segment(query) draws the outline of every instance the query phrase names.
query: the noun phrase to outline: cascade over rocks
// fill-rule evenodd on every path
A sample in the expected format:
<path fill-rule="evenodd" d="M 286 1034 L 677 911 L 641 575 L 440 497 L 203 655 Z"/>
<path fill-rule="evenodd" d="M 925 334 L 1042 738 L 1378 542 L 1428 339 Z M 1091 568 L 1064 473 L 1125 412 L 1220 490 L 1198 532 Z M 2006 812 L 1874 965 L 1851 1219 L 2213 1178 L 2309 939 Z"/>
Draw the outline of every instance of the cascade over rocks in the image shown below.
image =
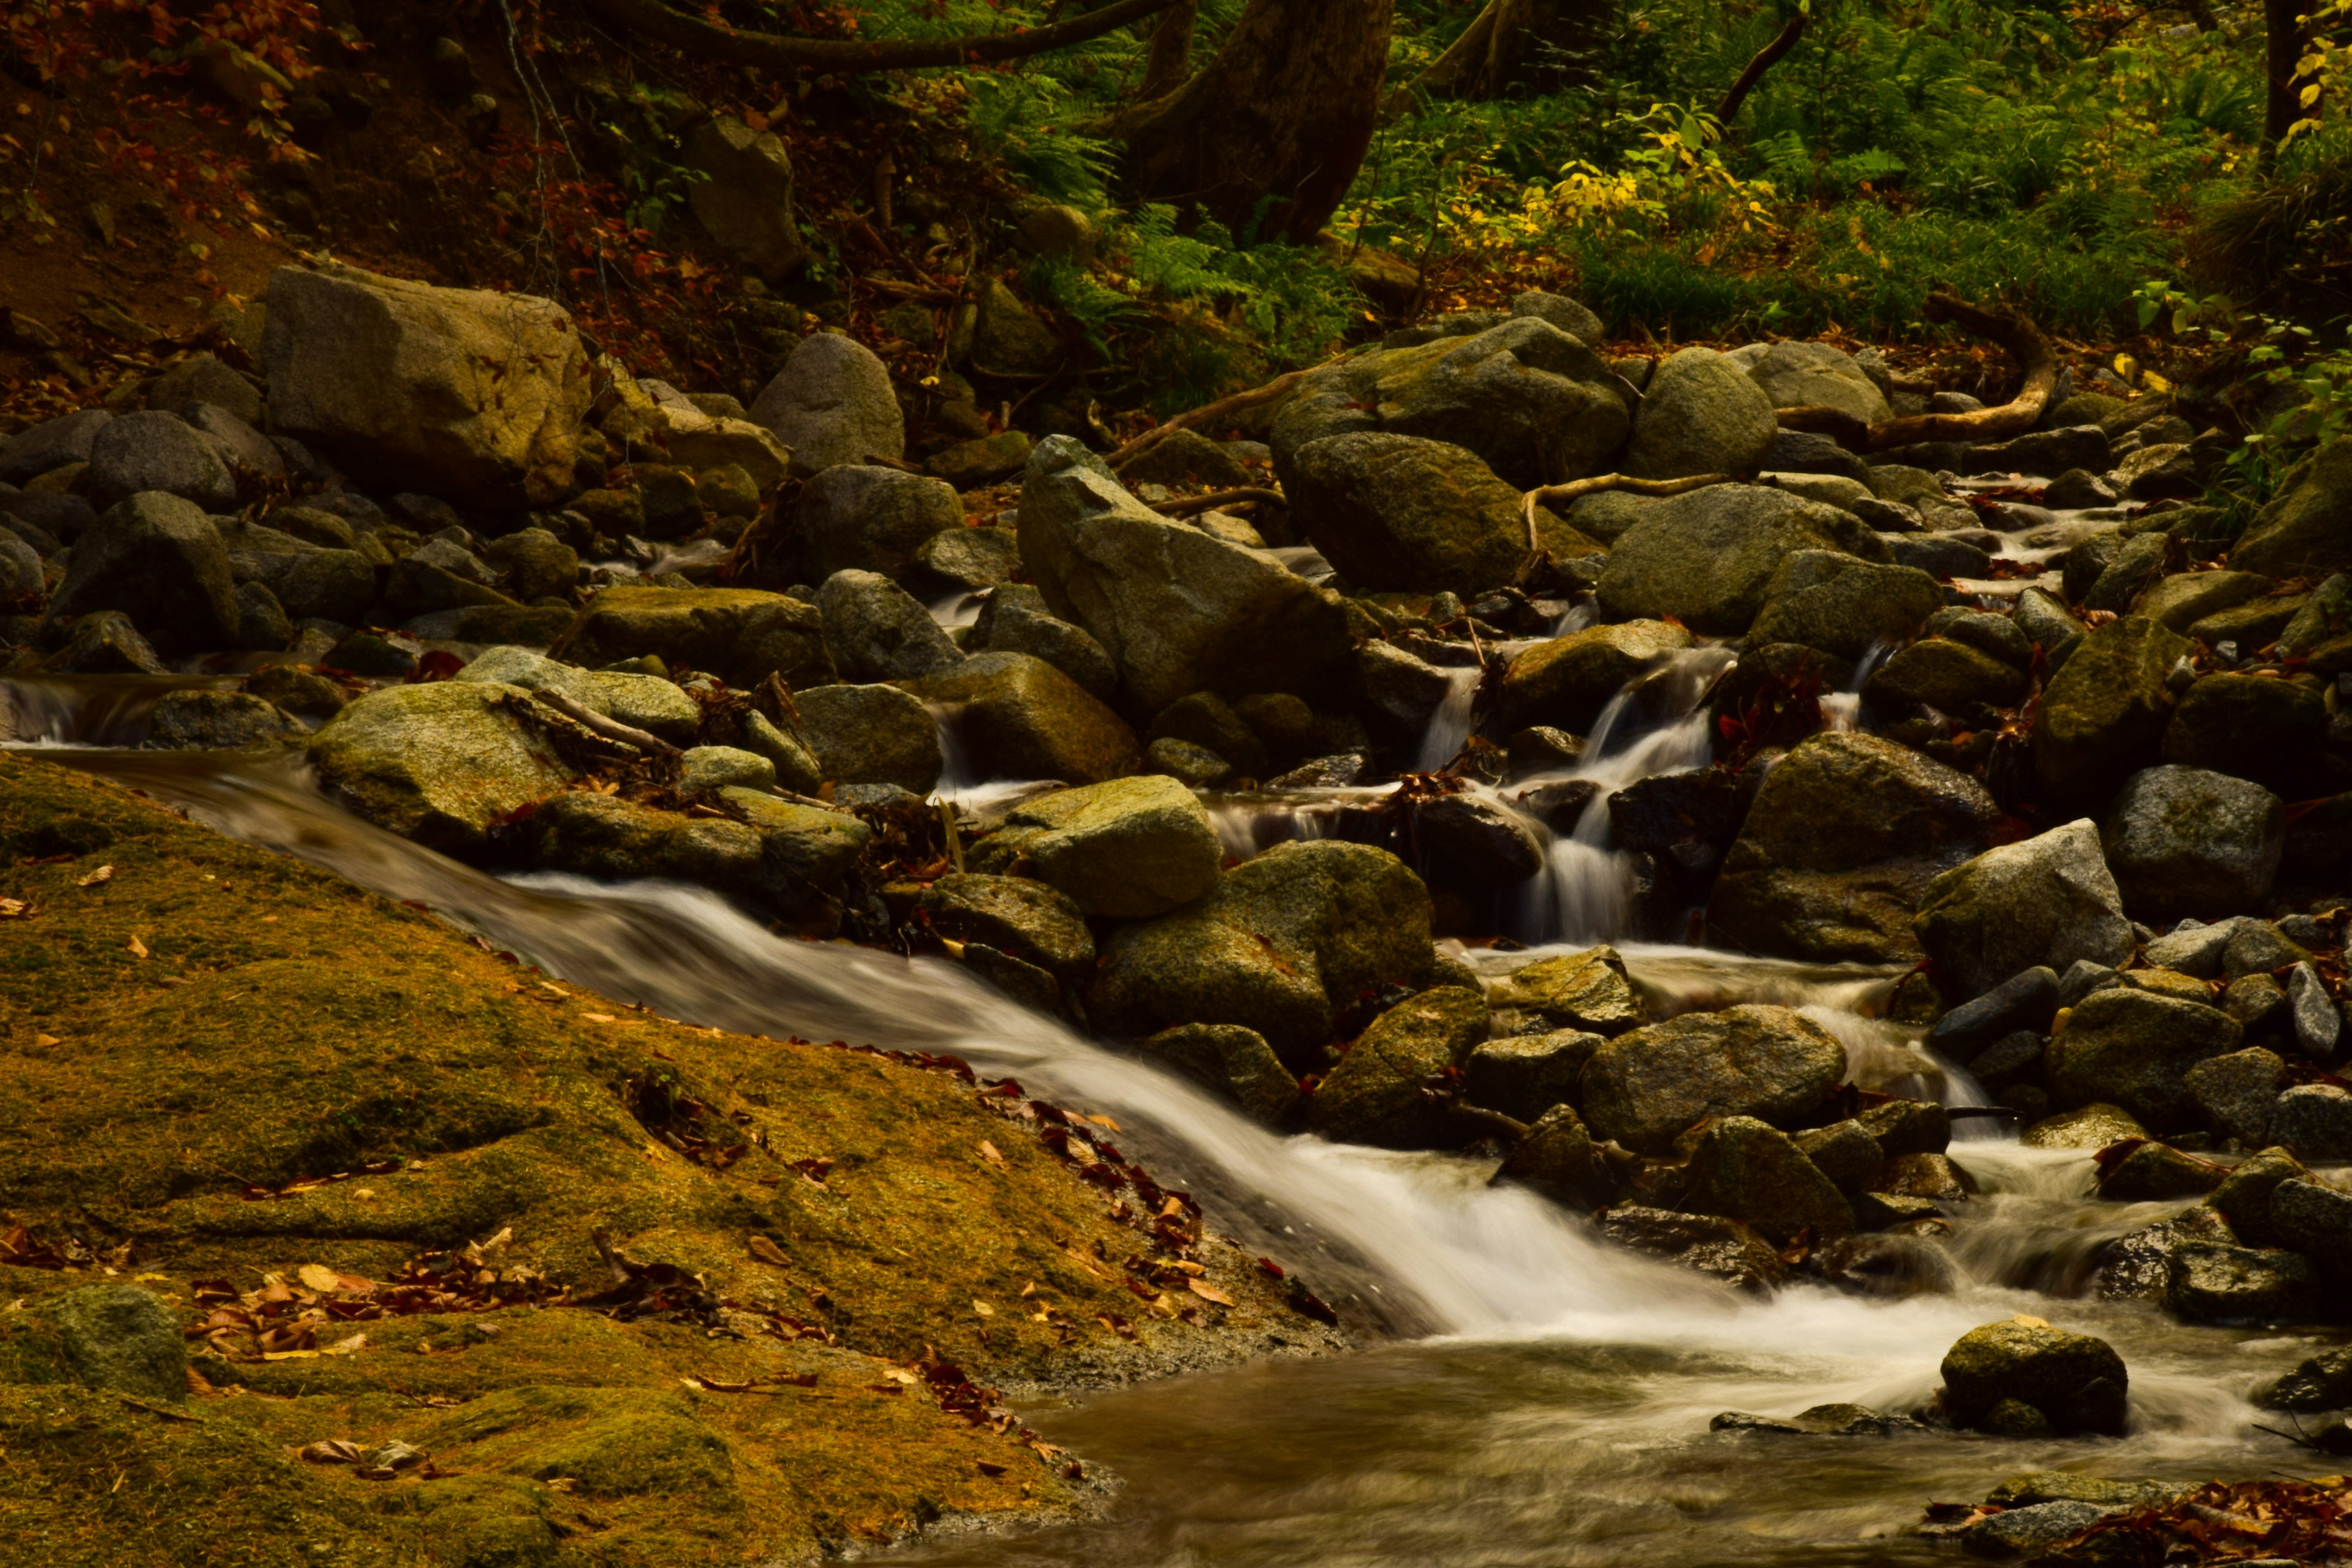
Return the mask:
<path fill-rule="evenodd" d="M 1580 733 L 1589 730 L 1602 710 L 1633 679 L 1667 655 L 1692 647 L 1691 634 L 1681 626 L 1657 621 L 1638 619 L 1591 627 L 1538 642 L 1514 658 L 1505 671 L 1498 700 L 1497 722 L 1507 731 L 1542 723 Z"/>

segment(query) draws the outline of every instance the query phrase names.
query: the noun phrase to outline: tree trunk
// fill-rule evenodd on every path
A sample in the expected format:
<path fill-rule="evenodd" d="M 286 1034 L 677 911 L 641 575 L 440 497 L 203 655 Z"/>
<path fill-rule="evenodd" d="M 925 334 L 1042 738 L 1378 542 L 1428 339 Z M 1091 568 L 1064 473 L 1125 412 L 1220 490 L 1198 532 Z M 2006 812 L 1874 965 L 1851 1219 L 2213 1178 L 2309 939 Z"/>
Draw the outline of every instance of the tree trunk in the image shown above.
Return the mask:
<path fill-rule="evenodd" d="M 2295 121 L 2301 117 L 2296 68 L 2303 52 L 2303 31 L 2299 21 L 2306 0 L 2264 0 L 2263 10 L 2266 26 L 2265 72 L 2267 88 L 2264 130 L 2264 156 L 2273 153 Z"/>
<path fill-rule="evenodd" d="M 1251 0 L 1215 58 L 1174 92 L 1115 116 L 1107 130 L 1126 143 L 1126 180 L 1137 198 L 1197 207 L 1235 234 L 1308 243 L 1326 226 L 1361 165 L 1376 125 L 1390 37 L 1393 0 Z"/>
<path fill-rule="evenodd" d="M 1547 91 L 1592 78 L 1593 72 L 1584 59 L 1604 38 L 1616 13 L 1616 0 L 1490 0 L 1465 32 L 1418 79 L 1391 96 L 1383 111 L 1393 115 L 1409 107 L 1413 94 L 1484 100 L 1498 97 L 1515 86 L 1528 85 Z"/>
<path fill-rule="evenodd" d="M 1181 87 L 1191 75 L 1191 62 L 1197 21 L 1197 0 L 1180 0 L 1171 9 L 1163 14 L 1150 41 L 1145 79 L 1139 94 L 1139 100 L 1149 102 L 1159 99 Z"/>

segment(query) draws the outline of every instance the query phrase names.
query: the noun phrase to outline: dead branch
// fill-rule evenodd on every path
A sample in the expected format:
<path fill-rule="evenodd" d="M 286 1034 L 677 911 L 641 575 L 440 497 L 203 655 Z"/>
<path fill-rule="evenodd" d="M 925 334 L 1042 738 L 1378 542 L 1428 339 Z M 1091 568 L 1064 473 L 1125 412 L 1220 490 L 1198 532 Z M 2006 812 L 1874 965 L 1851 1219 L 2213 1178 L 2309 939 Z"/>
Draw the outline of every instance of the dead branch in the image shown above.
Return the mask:
<path fill-rule="evenodd" d="M 2047 410 L 2058 381 L 2059 364 L 2048 341 L 2032 321 L 2011 310 L 1982 309 L 1947 293 L 1937 293 L 1926 300 L 1921 313 L 1929 321 L 1949 322 L 2005 348 L 2019 363 L 2025 375 L 2019 395 L 2008 404 L 1965 413 L 1911 416 L 1867 424 L 1844 410 L 1821 405 L 1780 410 L 1777 418 L 1781 428 L 1829 435 L 1851 449 L 1868 453 L 1925 441 L 2002 439 L 2032 430 Z"/>
<path fill-rule="evenodd" d="M 1735 482 L 1733 476 L 1714 473 L 1665 479 L 1644 479 L 1614 473 L 1539 488 L 1526 493 L 1521 501 L 1530 562 L 1541 553 L 1537 517 L 1538 508 L 1574 500 L 1585 495 L 1619 490 L 1648 497 L 1668 497 L 1715 485 Z"/>
<path fill-rule="evenodd" d="M 1777 36 L 1753 57 L 1717 106 L 1715 119 L 1727 128 L 1736 118 L 1744 102 L 1769 69 L 1790 51 L 1804 33 L 1811 18 L 1802 11 L 1790 20 Z"/>
<path fill-rule="evenodd" d="M 548 689 L 532 693 L 537 700 L 603 738 L 631 746 L 651 754 L 677 754 L 679 748 L 656 735 L 597 713 L 560 692 Z"/>
<path fill-rule="evenodd" d="M 1136 458 L 1178 430 L 1191 428 L 1277 398 L 1294 388 L 1311 370 L 1300 370 L 1287 374 L 1258 388 L 1233 395 L 1189 412 L 1171 417 L 1110 453 L 1106 462 L 1115 469 Z"/>
<path fill-rule="evenodd" d="M 1214 510 L 1226 505 L 1256 502 L 1287 506 L 1286 498 L 1278 490 L 1254 487 L 1223 490 L 1150 504 L 1153 510 L 1166 516 L 1180 517 Z"/>
<path fill-rule="evenodd" d="M 1171 9 L 1180 0 L 1122 0 L 1081 16 L 1027 30 L 1008 30 L 939 40 L 823 40 L 738 28 L 672 8 L 661 0 L 588 0 L 589 8 L 611 22 L 685 52 L 736 65 L 782 70 L 814 69 L 843 76 L 877 71 L 962 66 L 1022 58 L 1097 37 L 1139 20 Z"/>

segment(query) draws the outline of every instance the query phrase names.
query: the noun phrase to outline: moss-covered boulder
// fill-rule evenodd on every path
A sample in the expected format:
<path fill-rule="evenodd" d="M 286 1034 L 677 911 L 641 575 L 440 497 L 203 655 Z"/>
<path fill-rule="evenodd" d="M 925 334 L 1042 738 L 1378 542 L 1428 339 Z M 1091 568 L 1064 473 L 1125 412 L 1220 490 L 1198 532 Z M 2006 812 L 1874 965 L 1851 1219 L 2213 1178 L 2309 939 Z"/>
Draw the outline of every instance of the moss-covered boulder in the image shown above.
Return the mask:
<path fill-rule="evenodd" d="M 1423 992 L 1382 1014 L 1323 1079 L 1309 1105 L 1308 1124 L 1313 1131 L 1335 1140 L 1399 1148 L 1425 1147 L 1447 1140 L 1442 1115 L 1421 1092 L 1427 1081 L 1454 1067 L 1486 1035 L 1489 1016 L 1486 1000 L 1473 989 L 1447 986 Z"/>
<path fill-rule="evenodd" d="M 2084 818 L 2019 843 L 1995 847 L 1936 878 L 1924 892 L 1915 925 L 1922 946 L 1962 1000 L 1979 995 L 2028 969 L 2042 965 L 2062 973 L 2081 959 L 2114 967 L 2127 961 L 2137 945 L 2116 884 L 2103 857 L 2097 827 Z"/>
<path fill-rule="evenodd" d="M 148 746 L 160 750 L 198 750 L 264 751 L 307 741 L 309 732 L 298 720 L 259 697 L 245 692 L 183 689 L 164 694 L 151 712 Z"/>
<path fill-rule="evenodd" d="M 983 943 L 1069 981 L 1092 967 L 1097 950 L 1081 909 L 1066 893 L 1045 882 L 1018 877 L 953 873 L 933 881 L 924 891 L 918 907 L 929 930 L 951 941 Z"/>
<path fill-rule="evenodd" d="M 2293 471 L 2278 495 L 2251 522 L 2231 551 L 2230 563 L 2235 570 L 2282 578 L 2319 578 L 2352 568 L 2352 530 L 2346 521 L 2352 514 L 2352 438 L 2339 437 L 2327 443 Z"/>
<path fill-rule="evenodd" d="M 124 1282 L 75 1284 L 37 1299 L 30 1310 L 16 1311 L 0 1330 L 0 1384 L 49 1384 L 68 1383 L 176 1406 L 188 1398 L 187 1356 L 179 1315 L 148 1287 Z"/>
<path fill-rule="evenodd" d="M 1341 575 L 1358 589 L 1470 593 L 1512 580 L 1529 553 L 1517 489 L 1496 477 L 1473 452 L 1448 443 L 1394 434 L 1367 432 L 1326 437 L 1300 447 L 1289 461 L 1286 489 L 1297 523 Z"/>
<path fill-rule="evenodd" d="M 1278 1128 L 1287 1121 L 1301 1097 L 1298 1082 L 1264 1038 L 1252 1029 L 1232 1025 L 1192 1024 L 1169 1029 L 1140 1042 L 1146 1054 L 1169 1063 L 1219 1091 L 1259 1122 Z"/>
<path fill-rule="evenodd" d="M 1536 1118 L 1526 1133 L 1513 1146 L 1492 1179 L 1492 1185 L 1512 1184 L 1527 1187 L 1572 1211 L 1588 1214 L 1611 1203 L 1617 1194 L 1617 1184 L 1607 1163 L 1572 1106 L 1558 1103 Z"/>
<path fill-rule="evenodd" d="M 1832 1035 L 1791 1008 L 1745 1004 L 1720 1012 L 1687 1014 L 1625 1034 L 1596 1051 L 1580 1077 L 1581 1111 L 1595 1135 L 1646 1153 L 1664 1153 L 1683 1131 L 1709 1116 L 1750 1116 L 1777 1127 L 1791 1126 L 1820 1105 L 1846 1074 L 1846 1053 Z"/>
<path fill-rule="evenodd" d="M 1491 1039 L 1475 1047 L 1463 1062 L 1463 1093 L 1469 1103 L 1534 1124 L 1553 1108 L 1575 1102 L 1582 1070 L 1605 1037 L 1572 1028 Z"/>
<path fill-rule="evenodd" d="M 1180 782 L 1164 774 L 1148 774 L 1045 795 L 1023 803 L 1007 816 L 1007 835 L 1035 867 L 1039 879 L 1061 889 L 1089 915 L 1140 920 L 1163 913 L 1206 894 L 1216 883 L 1223 848 L 1201 801 Z"/>
<path fill-rule="evenodd" d="M 1601 608 L 1610 620 L 1674 619 L 1702 636 L 1745 635 L 1761 609 L 1774 574 L 1790 552 L 1814 550 L 1839 552 L 1874 562 L 1892 560 L 1885 543 L 1853 513 L 1761 486 L 1733 484 L 1709 487 L 1655 503 L 1614 542 L 1598 587 Z"/>
<path fill-rule="evenodd" d="M 1945 605 L 1943 588 L 1931 574 L 1916 568 L 1865 562 L 1841 551 L 1795 551 L 1780 564 L 1768 583 L 1761 609 L 1748 634 L 1756 645 L 1790 644 L 1815 648 L 1849 661 L 1858 660 L 1874 646 L 1909 637 Z"/>
<path fill-rule="evenodd" d="M 2028 679 L 2018 667 L 1960 640 L 1932 636 L 1905 647 L 1870 676 L 1863 689 L 1870 701 L 1900 709 L 1926 707 L 1946 714 L 1965 714 L 1982 708 L 2005 708 L 2024 695 Z"/>
<path fill-rule="evenodd" d="M 385 688 L 348 704 L 310 739 L 308 756 L 324 788 L 346 806 L 380 826 L 440 850 L 461 854 L 482 850 L 492 827 L 521 808 L 565 787 L 579 775 L 551 736 L 553 715 L 543 712 L 524 689 L 501 684 L 449 681 Z"/>
<path fill-rule="evenodd" d="M 1711 1121 L 1698 1132 L 1688 1165 L 1688 1184 L 1681 1205 L 1685 1210 L 1742 1220 L 1776 1243 L 1785 1246 L 1808 1230 L 1821 1242 L 1854 1229 L 1853 1209 L 1833 1184 L 1785 1133 L 1753 1117 L 1734 1115 Z"/>
<path fill-rule="evenodd" d="M 2293 799 L 2302 799 L 2316 784 L 2329 721 L 2325 682 L 2307 676 L 2287 678 L 2224 671 L 2200 678 L 2182 697 L 2164 731 L 2160 752 L 2165 761 L 2255 781 Z"/>
<path fill-rule="evenodd" d="M 2168 682 L 2176 664 L 2191 651 L 2188 640 L 2155 621 L 2136 616 L 2120 618 L 2089 633 L 2045 689 L 2032 736 L 2036 774 L 2043 792 L 2061 805 L 2101 804 L 2130 773 L 2156 760 L 2175 703 Z"/>
<path fill-rule="evenodd" d="M 1712 473 L 1748 478 L 1764 466 L 1779 432 L 1771 399 L 1735 358 L 1696 345 L 1675 352 L 1659 364 L 1647 381 L 1622 470 L 1640 478 L 1663 479 Z"/>
<path fill-rule="evenodd" d="M 1553 1029 L 1578 1029 L 1607 1036 L 1621 1035 L 1649 1021 L 1648 1006 L 1633 986 L 1621 955 L 1613 948 L 1603 946 L 1535 962 L 1514 971 L 1493 986 L 1489 998 L 1496 1008 L 1532 1015 Z"/>
<path fill-rule="evenodd" d="M 2095 993 L 2062 1015 L 2045 1053 L 2045 1076 L 2054 1103 L 2066 1110 L 2099 1103 L 2119 1106 L 2153 1132 L 2189 1131 L 2197 1125 L 2197 1107 L 2182 1078 L 2196 1064 L 2238 1050 L 2243 1032 L 2236 1021 L 2219 1008 L 2148 992 L 2118 987 Z"/>
<path fill-rule="evenodd" d="M 822 616 L 815 606 L 782 595 L 743 589 L 609 587 L 593 596 L 550 653 L 584 666 L 602 666 L 649 655 L 657 656 L 671 671 L 698 670 L 713 674 L 735 688 L 750 689 L 775 673 L 793 689 L 826 684 L 836 677 L 824 644 Z"/>
<path fill-rule="evenodd" d="M 938 722 L 921 700 L 894 685 L 843 683 L 819 687 L 800 694 L 796 700 L 797 717 L 791 734 L 808 749 L 823 779 L 842 784 L 895 784 L 919 795 L 928 795 L 939 781 L 946 763 Z"/>
<path fill-rule="evenodd" d="M 1510 661 L 1502 681 L 1495 722 L 1499 731 L 1511 731 L 1531 725 L 1551 725 L 1580 734 L 1589 731 L 1603 708 L 1630 681 L 1666 656 L 1692 646 L 1692 637 L 1684 627 L 1659 621 L 1636 619 L 1618 624 L 1597 626 L 1537 643 Z"/>
<path fill-rule="evenodd" d="M 2000 1431 L 2004 1418 L 2016 1419 L 2004 1406 L 2015 1405 L 2038 1414 L 2051 1430 L 2062 1435 L 2121 1435 L 2126 1426 L 2128 1373 L 2121 1358 L 2105 1341 L 2056 1329 L 2038 1319 L 2021 1318 L 1973 1329 L 1954 1344 L 1941 1363 L 1942 1400 L 1947 1410 L 1961 1426 Z"/>
<path fill-rule="evenodd" d="M 899 684 L 927 703 L 939 706 L 969 768 L 980 778 L 1054 779 L 1075 784 L 1097 784 L 1134 771 L 1141 750 L 1128 724 L 1062 670 L 1038 658 L 1017 652 L 990 652 L 971 656 L 951 669 Z"/>
<path fill-rule="evenodd" d="M 691 883 L 738 896 L 751 893 L 758 886 L 761 866 L 761 836 L 753 826 L 723 818 L 696 818 L 611 796 L 582 790 L 559 794 L 540 804 L 526 822 L 531 863 L 539 868 L 611 879 L 652 878 Z"/>

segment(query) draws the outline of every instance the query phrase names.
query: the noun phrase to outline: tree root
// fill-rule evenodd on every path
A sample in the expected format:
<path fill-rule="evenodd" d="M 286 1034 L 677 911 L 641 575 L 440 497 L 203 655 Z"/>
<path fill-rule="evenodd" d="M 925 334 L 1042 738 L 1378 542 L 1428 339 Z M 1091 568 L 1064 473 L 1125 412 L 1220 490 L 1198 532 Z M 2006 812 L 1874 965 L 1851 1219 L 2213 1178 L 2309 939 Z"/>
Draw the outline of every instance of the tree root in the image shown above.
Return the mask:
<path fill-rule="evenodd" d="M 1275 399 L 1288 392 L 1317 366 L 1289 373 L 1258 388 L 1233 395 L 1163 421 L 1110 453 L 1105 460 L 1115 469 L 1146 451 L 1180 429 L 1190 428 Z"/>
<path fill-rule="evenodd" d="M 1926 441 L 2000 439 L 2029 432 L 2047 410 L 2056 387 L 2059 367 L 2048 340 L 2032 321 L 2011 310 L 1983 309 L 1947 293 L 1936 293 L 1924 301 L 1922 315 L 1930 321 L 1950 321 L 1977 336 L 2000 343 L 2018 361 L 2024 373 L 2023 386 L 2009 404 L 1966 413 L 1919 415 L 1867 424 L 1844 410 L 1826 405 L 1809 405 L 1778 411 L 1780 428 L 1827 435 L 1856 452 L 1880 451 Z"/>
<path fill-rule="evenodd" d="M 1252 487 L 1211 492 L 1199 496 L 1180 498 L 1164 502 L 1145 503 L 1164 516 L 1181 517 L 1215 510 L 1224 506 L 1246 503 L 1266 503 L 1287 507 L 1286 499 L 1280 491 L 1266 488 Z"/>
<path fill-rule="evenodd" d="M 1714 485 L 1735 482 L 1734 475 L 1713 473 L 1666 479 L 1645 479 L 1614 473 L 1538 488 L 1522 496 L 1522 514 L 1527 534 L 1528 557 L 1518 574 L 1522 582 L 1543 556 L 1537 519 L 1538 509 L 1553 503 L 1571 501 L 1586 495 L 1618 490 L 1650 497 L 1671 497 Z"/>

